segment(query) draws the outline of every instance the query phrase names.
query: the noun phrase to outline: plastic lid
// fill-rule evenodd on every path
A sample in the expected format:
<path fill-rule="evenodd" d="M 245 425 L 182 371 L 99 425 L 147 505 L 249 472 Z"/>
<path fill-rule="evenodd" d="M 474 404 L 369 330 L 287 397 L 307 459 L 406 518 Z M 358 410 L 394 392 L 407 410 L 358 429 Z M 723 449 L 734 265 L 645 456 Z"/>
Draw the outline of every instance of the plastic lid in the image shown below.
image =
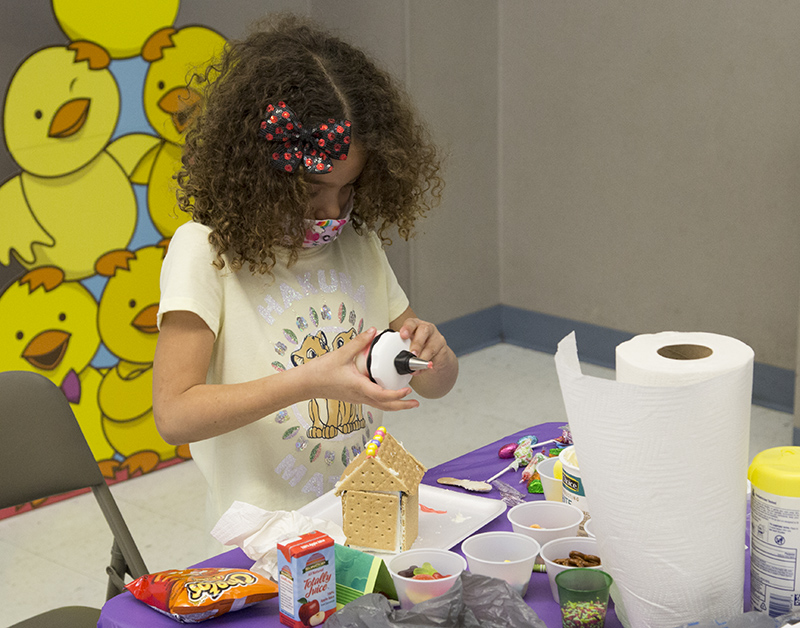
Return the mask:
<path fill-rule="evenodd" d="M 559 458 L 562 463 L 562 466 L 566 467 L 574 473 L 579 470 L 579 466 L 574 444 L 562 449 L 559 454 Z"/>
<path fill-rule="evenodd" d="M 761 452 L 755 456 L 748 470 L 748 478 L 754 487 L 772 494 L 790 497 L 800 497 L 800 447 L 788 446 L 768 449 Z"/>

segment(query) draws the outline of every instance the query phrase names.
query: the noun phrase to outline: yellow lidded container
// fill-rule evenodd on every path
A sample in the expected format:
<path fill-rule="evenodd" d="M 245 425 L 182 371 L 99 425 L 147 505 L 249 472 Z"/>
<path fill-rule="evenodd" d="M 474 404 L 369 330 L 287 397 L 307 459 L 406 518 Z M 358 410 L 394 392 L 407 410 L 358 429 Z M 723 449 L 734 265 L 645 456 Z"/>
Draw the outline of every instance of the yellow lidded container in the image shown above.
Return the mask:
<path fill-rule="evenodd" d="M 751 483 L 750 518 L 750 583 L 751 609 L 767 613 L 774 617 L 800 609 L 800 565 L 797 560 L 800 555 L 800 447 L 787 446 L 768 449 L 755 456 L 748 470 L 748 477 Z"/>
<path fill-rule="evenodd" d="M 754 486 L 765 492 L 788 497 L 800 497 L 800 447 L 788 446 L 771 448 L 761 452 L 755 456 L 748 470 L 748 478 Z"/>

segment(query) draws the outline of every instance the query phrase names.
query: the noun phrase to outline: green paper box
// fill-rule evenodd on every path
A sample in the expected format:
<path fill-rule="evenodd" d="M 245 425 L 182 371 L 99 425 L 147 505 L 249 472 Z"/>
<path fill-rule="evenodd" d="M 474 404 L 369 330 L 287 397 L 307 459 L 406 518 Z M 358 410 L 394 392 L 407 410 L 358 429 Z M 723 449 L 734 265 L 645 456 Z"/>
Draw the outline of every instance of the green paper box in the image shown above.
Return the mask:
<path fill-rule="evenodd" d="M 336 591 L 337 607 L 343 606 L 361 596 L 370 593 L 380 593 L 392 600 L 398 599 L 394 582 L 383 560 L 355 549 L 335 544 L 336 582 Z"/>

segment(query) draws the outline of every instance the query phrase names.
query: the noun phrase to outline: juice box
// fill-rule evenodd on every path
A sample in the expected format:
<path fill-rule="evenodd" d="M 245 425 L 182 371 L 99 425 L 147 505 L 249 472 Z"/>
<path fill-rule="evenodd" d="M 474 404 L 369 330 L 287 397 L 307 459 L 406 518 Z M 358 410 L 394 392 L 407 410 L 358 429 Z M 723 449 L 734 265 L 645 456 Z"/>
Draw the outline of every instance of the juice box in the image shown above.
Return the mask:
<path fill-rule="evenodd" d="M 323 623 L 336 609 L 335 551 L 333 539 L 322 532 L 316 531 L 278 542 L 279 594 L 280 618 L 281 623 L 294 628 L 314 627 Z"/>

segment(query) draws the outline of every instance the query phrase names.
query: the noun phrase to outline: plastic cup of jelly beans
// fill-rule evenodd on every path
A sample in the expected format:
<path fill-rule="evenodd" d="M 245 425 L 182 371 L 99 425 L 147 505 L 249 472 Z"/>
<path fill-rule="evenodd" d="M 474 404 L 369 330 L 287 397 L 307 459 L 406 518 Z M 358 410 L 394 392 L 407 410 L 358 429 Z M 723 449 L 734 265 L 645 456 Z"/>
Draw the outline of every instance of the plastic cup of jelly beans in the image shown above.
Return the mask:
<path fill-rule="evenodd" d="M 557 575 L 555 579 L 558 591 L 562 617 L 562 628 L 602 628 L 604 625 L 610 590 L 613 580 L 608 573 L 595 569 L 576 568 L 563 571 Z"/>

